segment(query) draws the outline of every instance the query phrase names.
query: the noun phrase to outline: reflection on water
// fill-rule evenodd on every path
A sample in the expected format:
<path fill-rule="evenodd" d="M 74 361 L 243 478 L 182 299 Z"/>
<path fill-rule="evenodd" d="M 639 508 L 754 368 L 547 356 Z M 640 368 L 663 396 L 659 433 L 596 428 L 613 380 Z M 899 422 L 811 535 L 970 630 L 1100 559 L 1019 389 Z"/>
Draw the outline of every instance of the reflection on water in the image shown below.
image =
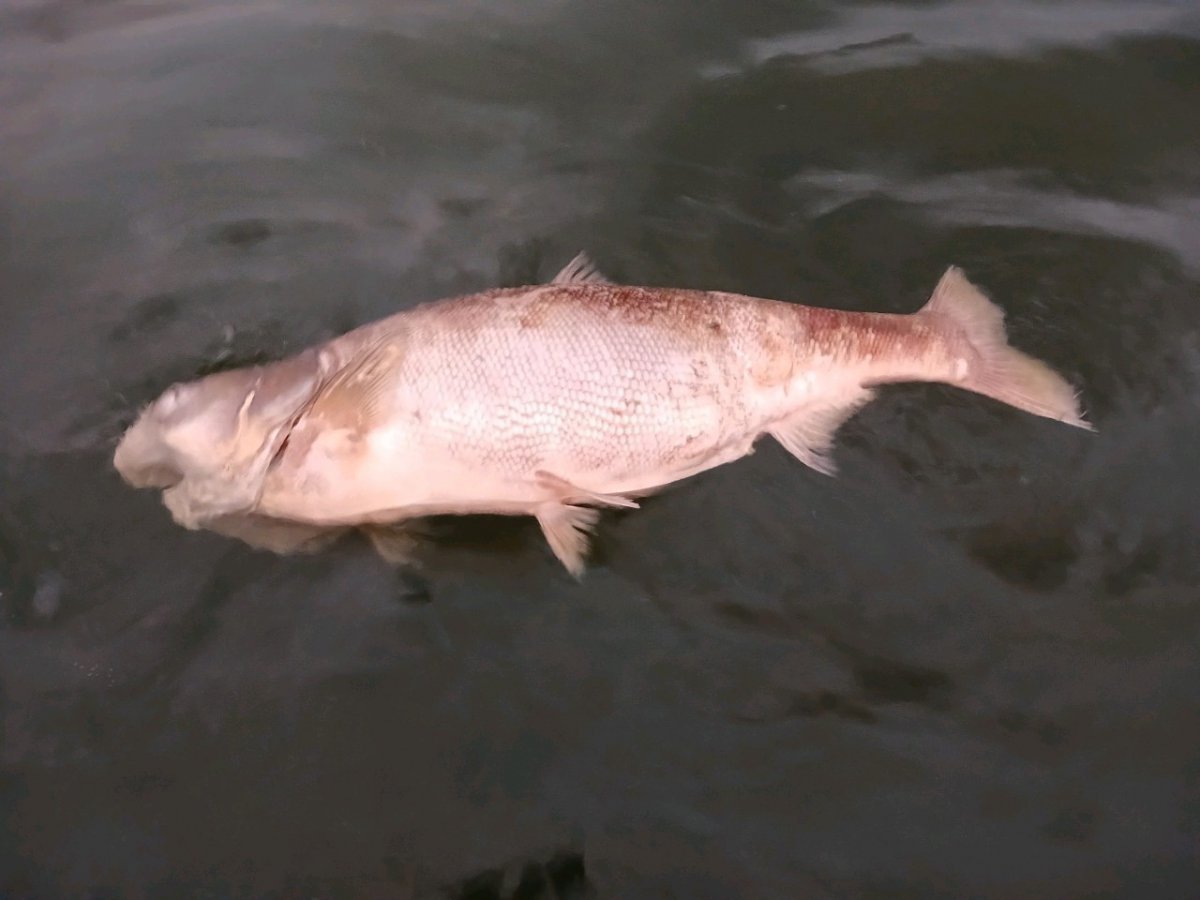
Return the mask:
<path fill-rule="evenodd" d="M 1191 2 L 823 4 L 492 3 L 25 3 L 0 9 L 0 722 L 0 887 L 13 894 L 562 897 L 1191 897 L 1200 878 L 1200 658 L 1194 650 L 1200 561 L 1198 264 L 1200 246 L 1200 21 Z M 354 543 L 313 558 L 282 560 L 172 525 L 157 500 L 119 485 L 108 461 L 121 426 L 169 382 L 217 367 L 274 358 L 392 310 L 451 293 L 547 277 L 582 247 L 623 281 L 721 288 L 847 308 L 912 311 L 950 261 L 961 265 L 1007 309 L 1013 339 L 1079 383 L 1098 435 L 1081 434 L 946 388 L 894 387 L 843 430 L 836 481 L 814 475 L 771 447 L 604 522 L 595 564 L 579 587 L 561 575 L 530 523 L 491 519 L 438 521 L 420 582 L 399 579 Z"/>

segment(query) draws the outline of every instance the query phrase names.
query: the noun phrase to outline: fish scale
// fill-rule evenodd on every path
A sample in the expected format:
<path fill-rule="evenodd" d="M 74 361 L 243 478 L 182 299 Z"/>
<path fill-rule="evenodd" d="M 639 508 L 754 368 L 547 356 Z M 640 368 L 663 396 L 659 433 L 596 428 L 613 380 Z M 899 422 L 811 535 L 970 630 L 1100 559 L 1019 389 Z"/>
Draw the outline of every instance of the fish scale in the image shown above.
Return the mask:
<path fill-rule="evenodd" d="M 667 328 L 628 329 L 619 317 L 591 306 L 585 292 L 564 288 L 543 299 L 557 307 L 531 331 L 513 316 L 497 325 L 481 315 L 450 336 L 435 318 L 414 322 L 406 339 L 406 362 L 398 377 L 401 407 L 438 411 L 422 435 L 428 450 L 504 466 L 504 474 L 518 477 L 543 463 L 610 479 L 661 461 L 680 444 L 679 434 L 705 434 L 710 441 L 719 440 L 724 397 L 736 396 L 731 385 L 714 381 L 715 366 L 699 379 L 690 363 L 696 349 L 681 345 Z"/>

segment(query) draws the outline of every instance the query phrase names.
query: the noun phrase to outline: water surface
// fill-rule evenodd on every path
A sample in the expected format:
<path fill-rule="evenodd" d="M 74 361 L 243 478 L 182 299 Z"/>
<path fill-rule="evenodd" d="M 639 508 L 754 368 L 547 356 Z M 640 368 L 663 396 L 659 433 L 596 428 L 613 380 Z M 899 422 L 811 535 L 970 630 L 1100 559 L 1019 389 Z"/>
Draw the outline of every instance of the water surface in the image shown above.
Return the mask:
<path fill-rule="evenodd" d="M 1200 20 L 1191 2 L 710 3 L 570 2 L 24 2 L 0 9 L 0 894 L 29 896 L 1192 898 L 1200 881 L 1200 313 Z M 443 295 L 547 278 L 581 248 L 620 281 L 723 289 L 850 309 L 914 311 L 949 263 L 958 263 L 1006 309 L 1014 343 L 1048 360 L 1079 385 L 1099 434 L 1084 434 L 945 387 L 893 386 L 843 429 L 837 480 L 806 470 L 773 445 L 605 521 L 588 578 L 572 584 L 530 523 L 491 519 L 442 523 L 426 557 L 427 598 L 353 542 L 316 558 L 280 559 L 173 525 L 155 496 L 126 489 L 110 469 L 112 442 L 136 410 L 174 380 L 217 366 L 278 357 L 370 319 Z"/>

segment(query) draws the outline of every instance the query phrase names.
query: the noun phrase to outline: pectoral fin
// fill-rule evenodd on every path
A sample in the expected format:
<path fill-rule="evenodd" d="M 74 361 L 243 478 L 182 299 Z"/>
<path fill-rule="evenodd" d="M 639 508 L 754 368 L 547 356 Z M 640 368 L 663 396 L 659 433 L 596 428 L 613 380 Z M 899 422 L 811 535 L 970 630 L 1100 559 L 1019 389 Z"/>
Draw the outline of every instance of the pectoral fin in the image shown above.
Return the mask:
<path fill-rule="evenodd" d="M 580 579 L 585 567 L 584 561 L 588 551 L 589 536 L 601 514 L 595 509 L 554 503 L 546 503 L 537 508 L 536 517 L 553 552 L 573 577 Z"/>
<path fill-rule="evenodd" d="M 387 400 L 388 391 L 394 383 L 395 368 L 400 361 L 401 350 L 394 340 L 383 339 L 373 346 L 363 349 L 357 357 L 329 380 L 319 392 L 310 409 L 309 415 L 327 423 L 350 427 L 366 427 L 378 416 Z"/>
<path fill-rule="evenodd" d="M 344 528 L 321 526 L 280 520 L 251 514 L 223 516 L 205 523 L 205 528 L 219 534 L 240 540 L 252 547 L 283 555 L 298 553 L 315 553 L 327 547 L 343 534 Z"/>
<path fill-rule="evenodd" d="M 838 403 L 803 410 L 779 422 L 768 431 L 786 450 L 810 467 L 824 474 L 831 475 L 836 474 L 836 465 L 831 455 L 837 430 L 864 405 L 874 398 L 876 392 L 865 388 L 861 388 L 841 398 Z"/>

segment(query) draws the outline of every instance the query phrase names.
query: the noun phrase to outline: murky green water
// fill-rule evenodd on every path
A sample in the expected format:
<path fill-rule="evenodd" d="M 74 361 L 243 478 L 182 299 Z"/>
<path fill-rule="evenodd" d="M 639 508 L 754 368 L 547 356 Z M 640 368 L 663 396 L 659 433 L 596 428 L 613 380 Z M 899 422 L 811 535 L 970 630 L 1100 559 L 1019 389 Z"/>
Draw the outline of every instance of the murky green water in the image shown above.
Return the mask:
<path fill-rule="evenodd" d="M 562 2 L 23 2 L 0 6 L 0 895 L 164 897 L 1192 898 L 1200 892 L 1200 18 L 1193 2 L 709 3 Z M 947 388 L 892 387 L 843 430 L 836 481 L 805 470 L 773 445 L 653 499 L 635 514 L 606 516 L 596 560 L 581 587 L 563 575 L 531 523 L 489 519 L 445 522 L 427 557 L 428 602 L 354 543 L 313 559 L 280 559 L 174 526 L 154 495 L 129 491 L 110 470 L 111 443 L 132 414 L 170 382 L 214 365 L 278 356 L 367 320 L 438 296 L 545 278 L 581 248 L 618 280 L 732 290 L 842 308 L 913 311 L 948 263 L 958 263 L 1007 310 L 1014 343 L 1049 360 L 1080 386 L 1099 434 L 1083 434 Z"/>

